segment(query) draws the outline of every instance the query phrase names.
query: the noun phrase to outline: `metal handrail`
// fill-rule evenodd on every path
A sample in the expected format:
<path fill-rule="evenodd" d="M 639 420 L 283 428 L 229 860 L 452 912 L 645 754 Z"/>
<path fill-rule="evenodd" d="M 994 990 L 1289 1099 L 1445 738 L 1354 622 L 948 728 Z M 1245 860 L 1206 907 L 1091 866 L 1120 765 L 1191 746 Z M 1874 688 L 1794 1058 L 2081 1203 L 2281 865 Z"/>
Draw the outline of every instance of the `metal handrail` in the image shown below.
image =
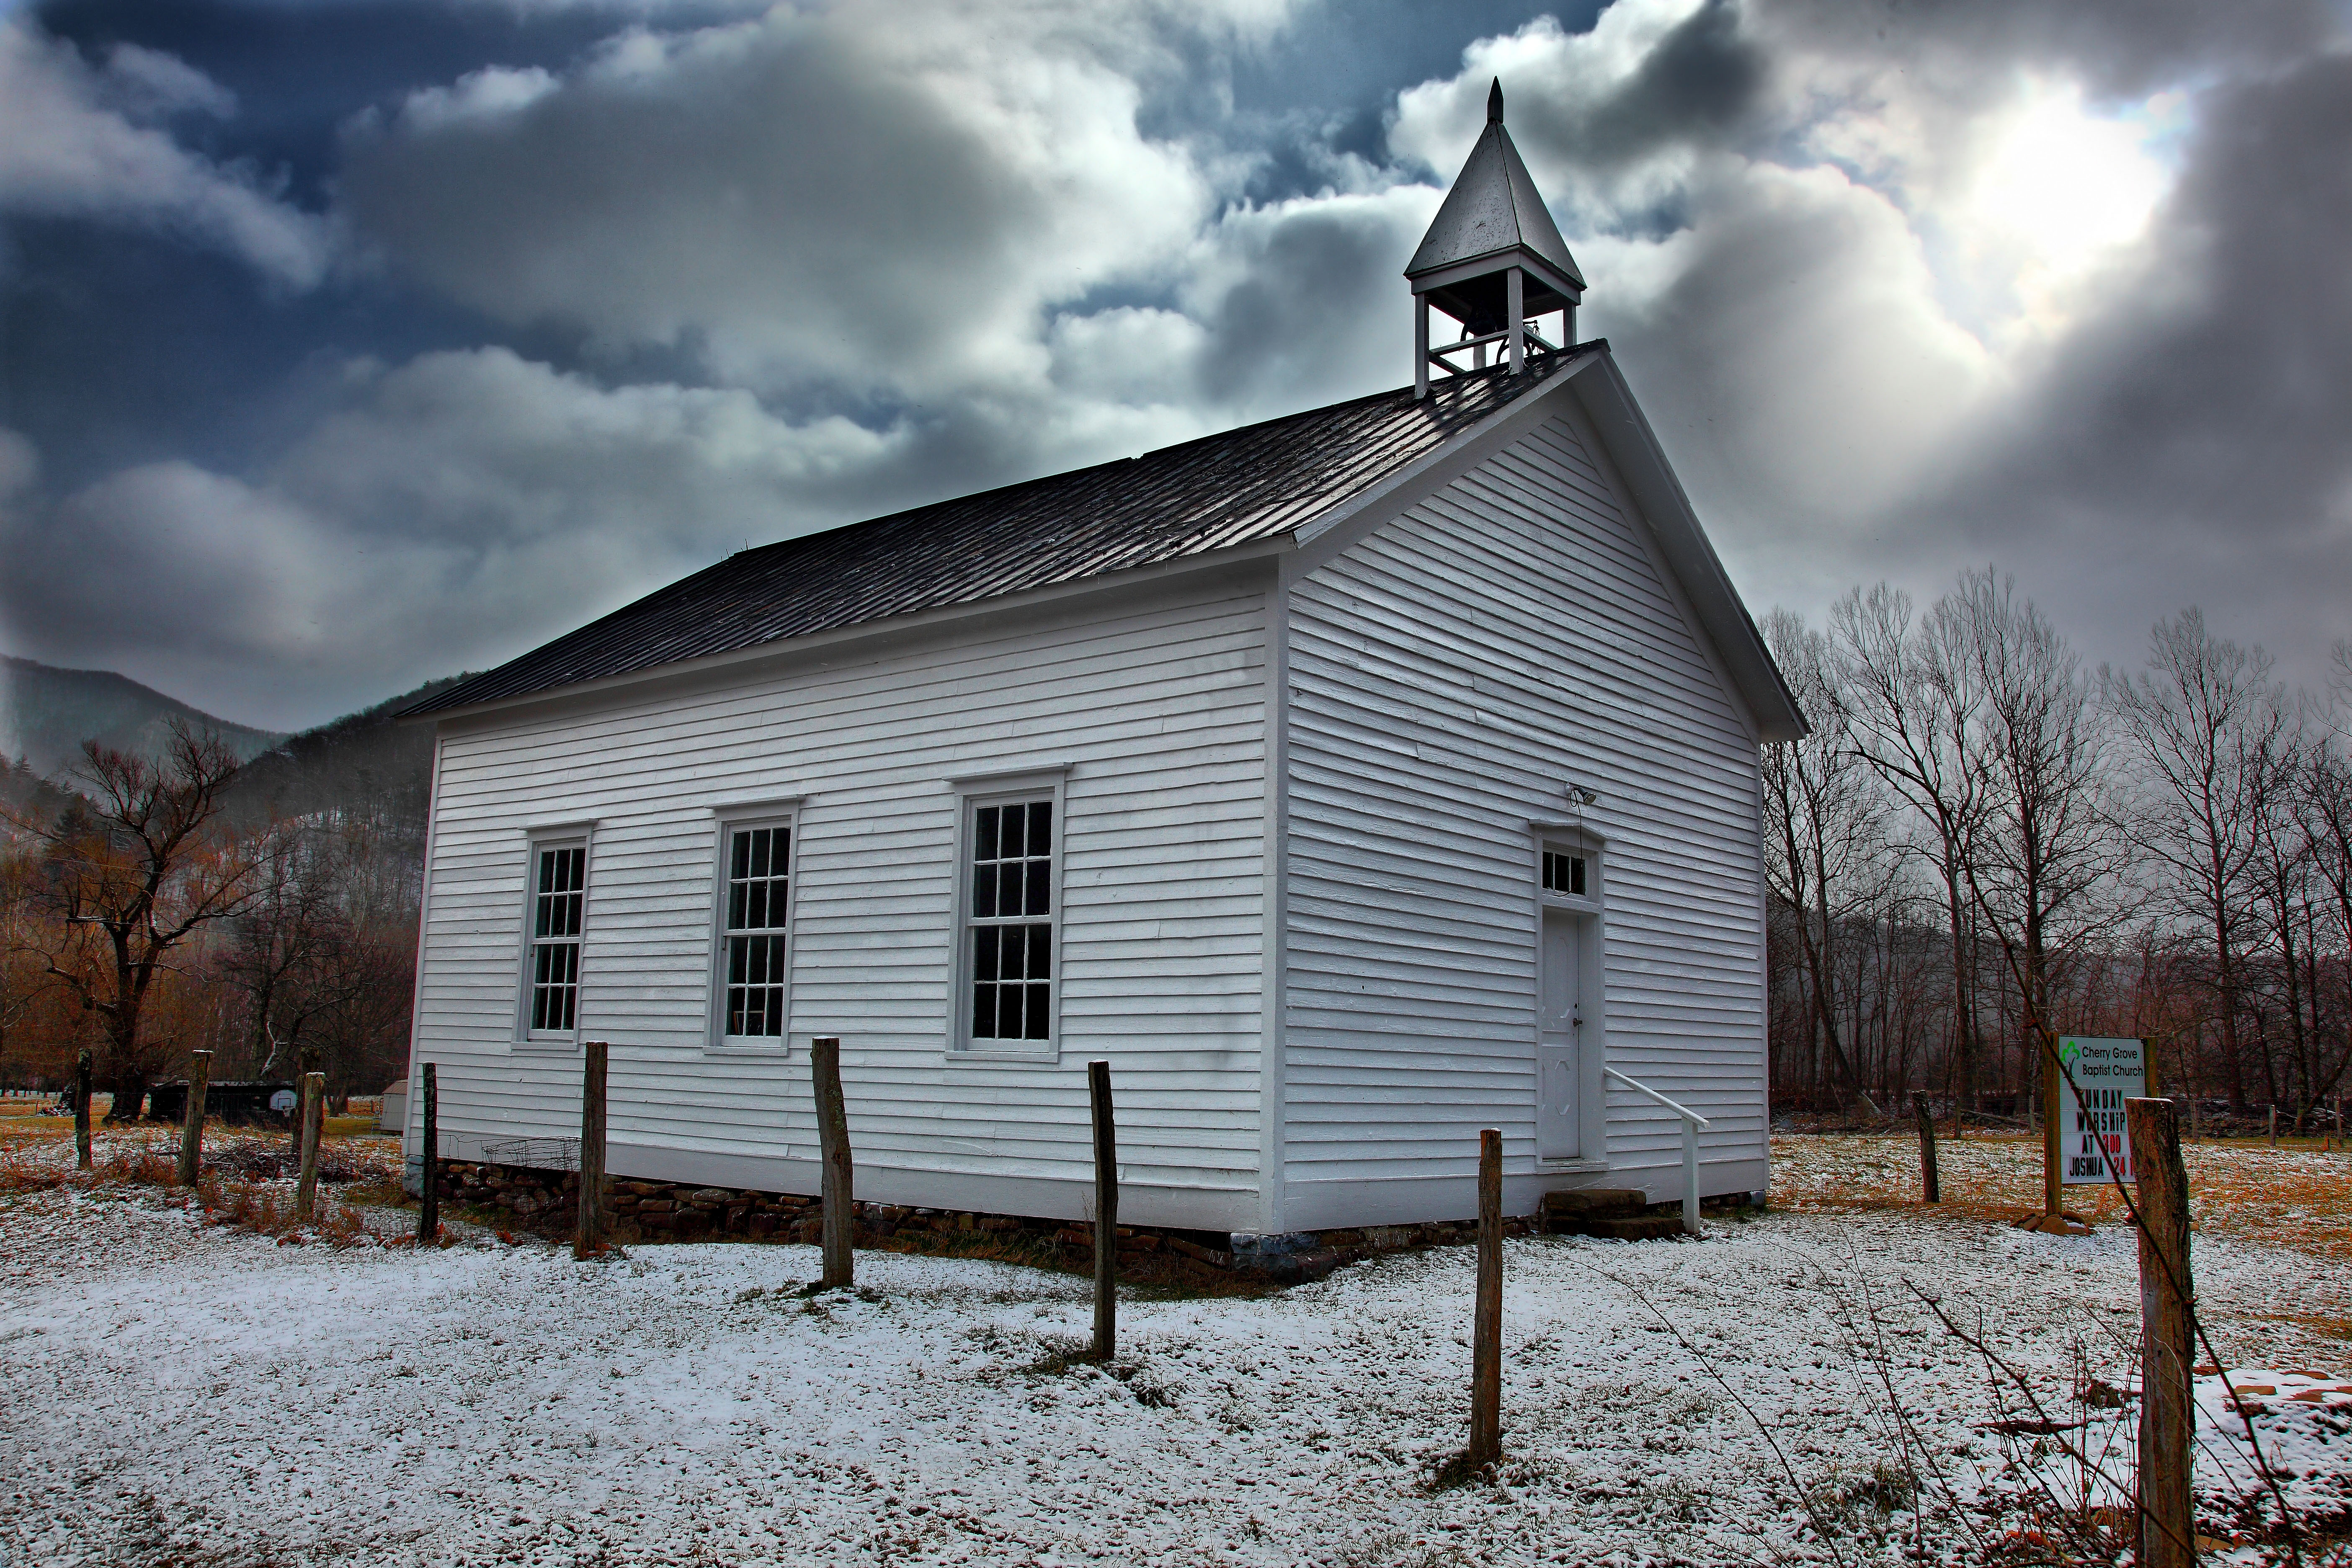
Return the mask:
<path fill-rule="evenodd" d="M 1605 1067 L 1601 1069 L 1605 1076 L 1635 1091 L 1702 1128 L 1708 1128 L 1711 1124 L 1707 1119 L 1701 1116 L 1645 1085 L 1612 1068 Z"/>
<path fill-rule="evenodd" d="M 1685 1184 L 1683 1221 L 1685 1233 L 1695 1236 L 1702 1234 L 1699 1214 L 1699 1186 L 1696 1131 L 1710 1125 L 1707 1119 L 1616 1069 L 1604 1066 L 1601 1070 L 1605 1078 L 1638 1093 L 1677 1115 L 1683 1122 L 1684 1170 Z"/>

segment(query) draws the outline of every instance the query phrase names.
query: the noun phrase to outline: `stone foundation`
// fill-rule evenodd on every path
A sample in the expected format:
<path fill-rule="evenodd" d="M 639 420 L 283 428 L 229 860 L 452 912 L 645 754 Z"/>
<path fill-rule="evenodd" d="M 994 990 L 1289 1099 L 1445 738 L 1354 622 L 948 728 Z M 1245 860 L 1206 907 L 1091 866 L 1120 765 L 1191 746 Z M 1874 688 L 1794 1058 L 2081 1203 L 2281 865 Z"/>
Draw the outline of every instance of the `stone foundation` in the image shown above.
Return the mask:
<path fill-rule="evenodd" d="M 1463 1220 L 1273 1236 L 1203 1232 L 1145 1226 L 1118 1227 L 1123 1276 L 1196 1274 L 1282 1284 L 1320 1278 L 1345 1263 L 1385 1252 L 1472 1243 L 1475 1223 Z M 816 1197 L 608 1177 L 608 1206 L 614 1239 L 629 1243 L 728 1237 L 814 1244 L 820 1240 L 821 1205 Z M 1091 1225 L 1068 1221 L 861 1202 L 856 1205 L 856 1245 L 913 1252 L 955 1250 L 959 1244 L 997 1238 L 1072 1268 L 1090 1268 L 1094 1244 Z M 578 1174 L 444 1159 L 440 1164 L 442 1202 L 510 1215 L 519 1228 L 569 1236 L 576 1221 Z M 1507 1216 L 1507 1236 L 1535 1235 L 1537 1219 Z"/>

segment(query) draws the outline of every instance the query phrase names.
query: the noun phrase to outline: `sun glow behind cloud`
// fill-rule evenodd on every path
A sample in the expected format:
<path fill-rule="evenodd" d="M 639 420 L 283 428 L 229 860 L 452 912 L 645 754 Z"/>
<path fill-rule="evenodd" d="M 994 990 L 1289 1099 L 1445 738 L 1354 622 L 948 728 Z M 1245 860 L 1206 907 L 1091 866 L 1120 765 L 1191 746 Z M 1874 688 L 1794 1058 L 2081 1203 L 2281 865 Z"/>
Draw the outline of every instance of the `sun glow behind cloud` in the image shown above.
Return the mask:
<path fill-rule="evenodd" d="M 2080 87 L 2070 81 L 2028 79 L 2009 112 L 1987 120 L 1979 141 L 1984 149 L 1941 219 L 1957 242 L 1952 261 L 1969 275 L 1964 289 L 1985 313 L 1977 324 L 1996 349 L 2017 349 L 2049 341 L 2065 331 L 2095 300 L 2097 283 L 2116 268 L 2131 264 L 2175 175 L 2170 154 L 2186 111 L 2183 95 L 2169 90 L 2112 114 L 2087 106 Z"/>

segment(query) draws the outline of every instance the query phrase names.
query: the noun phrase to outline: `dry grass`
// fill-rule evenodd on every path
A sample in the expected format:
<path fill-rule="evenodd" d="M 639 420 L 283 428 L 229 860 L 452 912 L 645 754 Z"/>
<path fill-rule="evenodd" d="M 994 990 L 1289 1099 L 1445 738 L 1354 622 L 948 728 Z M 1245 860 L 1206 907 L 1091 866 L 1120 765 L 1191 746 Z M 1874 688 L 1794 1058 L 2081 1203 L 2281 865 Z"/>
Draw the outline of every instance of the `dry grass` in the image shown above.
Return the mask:
<path fill-rule="evenodd" d="M 177 1134 L 157 1139 L 152 1132 L 112 1131 L 94 1137 L 92 1170 L 81 1171 L 74 1165 L 68 1121 L 66 1138 L 28 1137 L 0 1144 L 0 1195 L 72 1188 L 85 1192 L 145 1190 L 162 1194 L 169 1206 L 184 1204 L 200 1209 L 207 1225 L 238 1226 L 293 1243 L 317 1242 L 336 1247 L 374 1244 L 364 1218 L 365 1194 L 397 1178 L 378 1142 L 328 1140 L 320 1160 L 321 1178 L 312 1217 L 304 1220 L 295 1214 L 296 1184 L 286 1174 L 285 1137 L 226 1131 L 205 1139 L 205 1163 L 193 1190 L 177 1185 Z M 347 1184 L 350 1198 L 338 1198 L 331 1184 Z"/>
<path fill-rule="evenodd" d="M 2194 1142 L 2184 1149 L 2191 1189 L 2193 1224 L 2199 1232 L 2290 1247 L 2323 1258 L 2352 1263 L 2352 1152 L 2233 1142 Z M 1921 1202 L 1916 1135 L 1905 1133 L 1775 1136 L 1771 1198 L 1774 1206 L 1810 1212 L 1849 1212 L 1896 1208 L 1930 1212 Z M 1972 1134 L 1964 1141 L 1938 1139 L 1943 1218 L 1979 1222 L 2007 1220 L 2041 1206 L 2041 1143 L 2038 1134 Z M 2066 1207 L 2096 1224 L 2126 1221 L 2121 1195 L 2108 1186 L 2068 1188 Z"/>

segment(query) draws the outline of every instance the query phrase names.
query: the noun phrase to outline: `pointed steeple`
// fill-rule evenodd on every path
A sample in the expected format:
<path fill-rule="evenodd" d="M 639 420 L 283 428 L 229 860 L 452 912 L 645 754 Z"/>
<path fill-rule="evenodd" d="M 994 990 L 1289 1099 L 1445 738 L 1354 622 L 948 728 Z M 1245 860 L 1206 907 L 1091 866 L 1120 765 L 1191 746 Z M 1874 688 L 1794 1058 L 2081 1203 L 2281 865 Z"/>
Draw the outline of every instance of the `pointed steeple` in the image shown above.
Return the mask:
<path fill-rule="evenodd" d="M 1425 389 L 1428 371 L 1426 309 L 1433 304 L 1464 324 L 1465 338 L 1506 339 L 1514 369 L 1521 363 L 1528 318 L 1564 312 L 1563 342 L 1573 337 L 1573 314 L 1586 284 L 1504 125 L 1503 92 L 1497 78 L 1490 89 L 1487 122 L 1405 272 L 1413 290 L 1422 347 L 1417 364 L 1417 384 Z M 1485 344 L 1473 346 L 1479 366 L 1486 361 Z"/>

